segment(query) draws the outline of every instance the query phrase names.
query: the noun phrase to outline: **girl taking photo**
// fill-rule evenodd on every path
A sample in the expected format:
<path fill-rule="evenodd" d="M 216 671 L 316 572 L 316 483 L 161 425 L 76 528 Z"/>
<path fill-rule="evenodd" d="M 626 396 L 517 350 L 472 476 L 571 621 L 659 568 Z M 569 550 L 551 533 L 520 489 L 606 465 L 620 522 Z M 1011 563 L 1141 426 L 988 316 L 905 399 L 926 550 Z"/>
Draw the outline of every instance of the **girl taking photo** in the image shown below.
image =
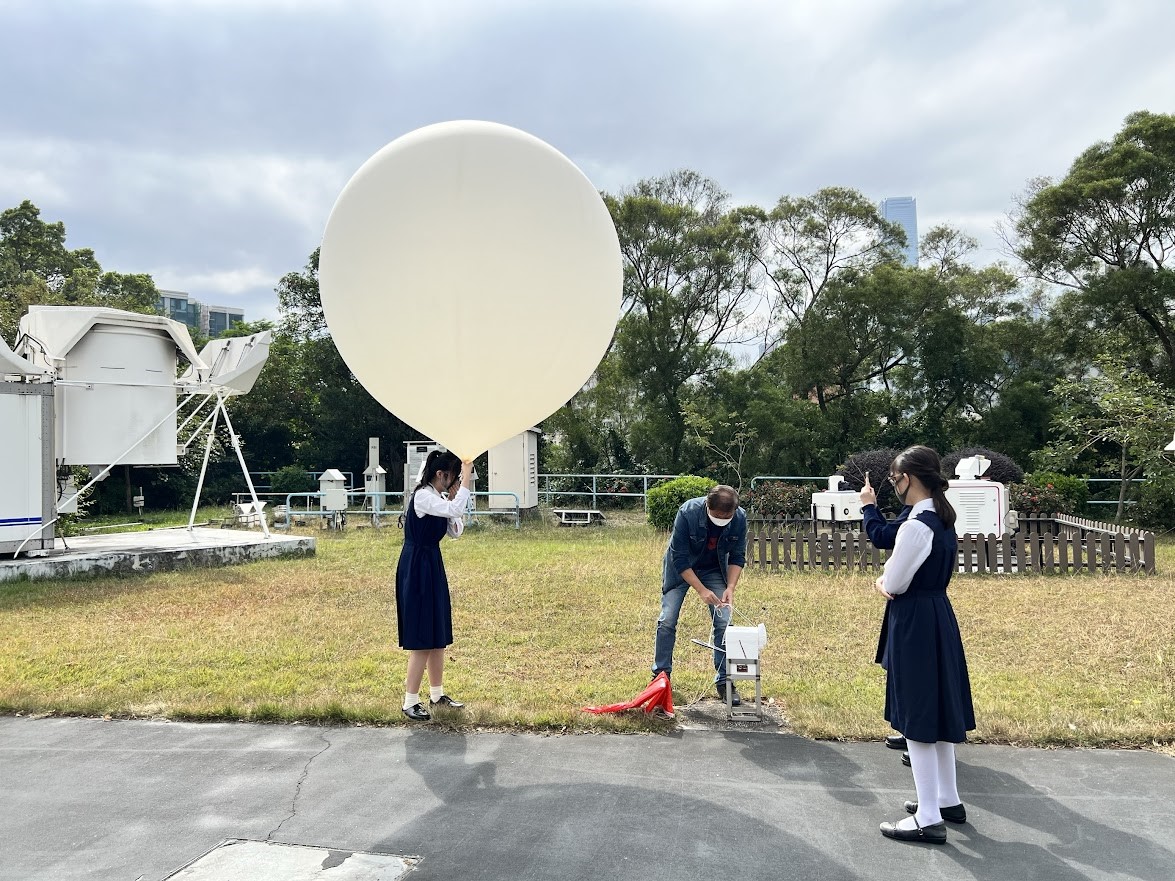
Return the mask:
<path fill-rule="evenodd" d="M 459 537 L 463 530 L 463 519 L 470 497 L 471 461 L 462 462 L 452 452 L 433 450 L 427 457 L 419 482 L 406 504 L 403 521 L 404 541 L 396 572 L 396 596 L 399 645 L 409 651 L 403 712 L 411 721 L 427 721 L 432 717 L 420 700 L 419 692 L 426 669 L 430 685 L 429 706 L 459 709 L 465 705 L 445 694 L 443 683 L 444 651 L 452 642 L 452 621 L 449 589 L 439 545 L 445 535 Z"/>
<path fill-rule="evenodd" d="M 906 738 L 918 801 L 905 803 L 906 811 L 914 816 L 880 826 L 883 835 L 896 840 L 943 844 L 947 836 L 944 820 L 963 824 L 967 817 L 956 787 L 955 745 L 976 727 L 967 667 L 957 620 L 946 592 L 957 561 L 956 513 L 944 494 L 948 483 L 941 475 L 939 455 L 927 446 L 914 446 L 899 454 L 891 464 L 889 479 L 904 505 L 910 506 L 908 518 L 898 529 L 893 551 L 875 585 L 888 604 L 877 660 L 887 671 L 885 719 Z"/>

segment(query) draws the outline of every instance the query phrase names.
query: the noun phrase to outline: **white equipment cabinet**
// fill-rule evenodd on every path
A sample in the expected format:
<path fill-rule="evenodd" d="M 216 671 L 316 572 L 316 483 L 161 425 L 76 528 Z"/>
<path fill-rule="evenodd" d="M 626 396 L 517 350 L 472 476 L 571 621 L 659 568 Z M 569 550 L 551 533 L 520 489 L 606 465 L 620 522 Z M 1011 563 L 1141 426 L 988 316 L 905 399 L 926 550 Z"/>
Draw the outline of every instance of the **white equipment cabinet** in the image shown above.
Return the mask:
<path fill-rule="evenodd" d="M 834 523 L 860 523 L 863 519 L 858 491 L 838 489 L 844 478 L 838 475 L 828 477 L 828 490 L 812 494 L 812 520 Z"/>
<path fill-rule="evenodd" d="M 15 553 L 22 545 L 25 552 L 52 550 L 54 545 L 54 504 L 55 470 L 53 452 L 53 385 L 49 383 L 0 382 L 0 542 L 0 552 Z"/>
<path fill-rule="evenodd" d="M 195 366 L 204 367 L 184 326 L 167 318 L 102 308 L 33 306 L 20 322 L 18 355 L 56 372 L 56 455 L 60 464 L 73 465 L 168 465 L 177 464 L 177 421 L 167 416 L 176 409 L 177 351 Z"/>
<path fill-rule="evenodd" d="M 980 455 L 961 460 L 956 468 L 958 479 L 949 481 L 946 496 L 956 512 L 957 518 L 955 529 L 958 535 L 1002 535 L 1014 528 L 1013 516 L 1010 512 L 1009 494 L 1004 484 L 978 478 L 989 468 L 990 461 Z"/>
<path fill-rule="evenodd" d="M 538 429 L 532 428 L 489 449 L 489 493 L 510 492 L 518 495 L 518 508 L 523 511 L 536 508 L 538 504 L 538 444 L 541 433 Z M 491 509 L 514 508 L 514 501 L 511 497 L 491 495 L 488 503 Z"/>
<path fill-rule="evenodd" d="M 368 466 L 364 471 L 364 487 L 367 506 L 377 515 L 383 509 L 388 507 L 384 497 L 386 490 L 386 469 L 379 465 L 379 437 L 369 438 Z"/>
<path fill-rule="evenodd" d="M 725 633 L 726 668 L 728 685 L 725 696 L 728 717 L 732 719 L 751 719 L 762 720 L 763 713 L 760 652 L 767 642 L 766 626 L 760 623 L 757 627 L 741 626 L 727 626 Z M 730 686 L 739 681 L 751 681 L 754 685 L 754 700 L 749 706 L 744 699 L 742 707 L 734 708 Z"/>
<path fill-rule="evenodd" d="M 337 512 L 348 510 L 348 492 L 345 476 L 337 469 L 328 469 L 319 477 L 320 492 L 322 496 L 320 504 L 321 510 Z"/>
<path fill-rule="evenodd" d="M 406 505 L 411 494 L 417 484 L 420 470 L 431 451 L 444 449 L 441 445 L 428 441 L 412 441 L 406 443 L 406 461 L 404 473 L 404 505 Z"/>

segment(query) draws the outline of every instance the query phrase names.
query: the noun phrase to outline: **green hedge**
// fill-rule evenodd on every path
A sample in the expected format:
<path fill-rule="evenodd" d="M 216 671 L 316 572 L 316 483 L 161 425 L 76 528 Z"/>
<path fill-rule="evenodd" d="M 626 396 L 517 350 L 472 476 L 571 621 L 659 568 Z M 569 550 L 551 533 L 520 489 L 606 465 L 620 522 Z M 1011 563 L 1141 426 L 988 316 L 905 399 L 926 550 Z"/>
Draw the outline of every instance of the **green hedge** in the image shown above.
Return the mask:
<path fill-rule="evenodd" d="M 1025 475 L 1024 483 L 1039 490 L 1052 490 L 1061 497 L 1062 505 L 1056 510 L 1062 513 L 1083 513 L 1089 497 L 1088 483 L 1084 477 L 1069 476 L 1054 472 L 1035 472 Z"/>
<path fill-rule="evenodd" d="M 746 494 L 743 505 L 759 517 L 769 518 L 809 516 L 811 512 L 811 498 L 814 488 L 809 484 L 789 484 L 782 481 L 765 481 L 760 483 Z"/>
<path fill-rule="evenodd" d="M 707 495 L 716 484 L 712 479 L 689 475 L 683 475 L 649 489 L 647 496 L 648 522 L 653 526 L 660 529 L 671 529 L 677 512 L 685 501 Z"/>
<path fill-rule="evenodd" d="M 272 491 L 276 493 L 292 493 L 317 492 L 319 488 L 318 484 L 311 474 L 300 465 L 290 465 L 280 469 L 273 474 L 270 482 Z M 281 499 L 281 503 L 285 504 L 285 499 Z"/>

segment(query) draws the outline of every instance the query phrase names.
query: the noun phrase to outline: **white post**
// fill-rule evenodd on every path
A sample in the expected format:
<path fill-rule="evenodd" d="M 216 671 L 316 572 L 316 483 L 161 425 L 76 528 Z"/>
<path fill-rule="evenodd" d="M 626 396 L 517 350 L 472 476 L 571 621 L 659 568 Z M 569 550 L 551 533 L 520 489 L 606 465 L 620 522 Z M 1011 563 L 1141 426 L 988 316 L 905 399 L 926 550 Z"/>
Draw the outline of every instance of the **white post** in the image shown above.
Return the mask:
<path fill-rule="evenodd" d="M 254 510 L 258 513 L 263 534 L 266 539 L 270 538 L 270 533 L 267 526 L 266 517 L 262 509 L 240 448 L 239 441 L 231 422 L 224 401 L 224 395 L 218 392 L 218 404 L 227 426 L 234 449 L 241 467 L 254 504 Z"/>
<path fill-rule="evenodd" d="M 211 448 L 214 438 L 219 412 L 219 395 L 212 413 L 212 422 L 208 432 L 205 452 L 191 511 L 188 527 L 189 534 L 193 531 L 195 517 L 201 495 L 207 467 L 209 462 Z"/>

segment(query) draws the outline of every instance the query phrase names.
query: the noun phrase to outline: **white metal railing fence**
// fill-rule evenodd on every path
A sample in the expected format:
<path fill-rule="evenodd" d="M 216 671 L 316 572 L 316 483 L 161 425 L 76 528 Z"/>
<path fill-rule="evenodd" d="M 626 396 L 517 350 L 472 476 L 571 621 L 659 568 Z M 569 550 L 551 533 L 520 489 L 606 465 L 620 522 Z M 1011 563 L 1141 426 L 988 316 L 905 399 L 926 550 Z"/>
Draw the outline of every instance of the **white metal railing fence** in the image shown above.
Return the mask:
<path fill-rule="evenodd" d="M 635 474 L 543 473 L 538 475 L 540 486 L 538 493 L 540 501 L 548 507 L 553 507 L 553 500 L 561 497 L 590 500 L 592 509 L 598 508 L 601 499 L 619 501 L 639 499 L 642 507 L 647 511 L 647 496 L 649 488 L 659 483 L 677 478 L 680 474 Z M 827 475 L 756 475 L 750 479 L 749 489 L 753 490 L 758 482 L 781 481 L 818 484 L 827 481 Z M 1095 485 L 1116 484 L 1121 482 L 1116 478 L 1086 478 L 1091 494 L 1095 492 Z M 286 497 L 286 493 L 258 490 L 257 497 L 276 500 Z M 1086 504 L 1093 506 L 1117 505 L 1117 499 L 1091 499 Z M 349 488 L 348 495 L 366 497 L 372 495 L 360 488 Z M 233 494 L 234 503 L 240 504 L 251 495 L 239 492 Z M 1146 483 L 1146 478 L 1135 478 L 1130 481 L 1133 485 Z M 386 492 L 384 496 L 402 496 L 403 492 Z M 257 475 L 270 475 L 276 472 L 250 472 Z M 318 493 L 302 493 L 297 496 L 309 495 L 318 497 Z M 492 493 L 477 493 L 478 496 L 488 496 Z M 1136 503 L 1132 500 L 1126 500 L 1128 506 Z M 317 475 L 322 472 L 306 472 Z M 348 480 L 349 487 L 354 481 Z M 499 495 L 518 495 L 508 493 Z"/>
<path fill-rule="evenodd" d="M 326 495 L 320 492 L 284 493 L 285 502 L 280 523 L 278 511 L 274 511 L 274 527 L 288 528 L 293 518 L 324 518 L 335 523 L 341 514 L 344 521 L 347 515 L 370 516 L 374 526 L 382 526 L 385 519 L 397 517 L 404 513 L 403 491 L 371 492 L 355 489 L 347 491 L 348 505 L 345 511 L 323 510 L 320 502 Z M 512 515 L 515 528 L 519 530 L 521 523 L 520 499 L 517 493 L 500 491 L 480 492 L 472 493 L 465 515 L 466 524 L 478 517 Z M 494 497 L 513 499 L 513 507 L 497 508 L 488 507 L 488 500 Z M 396 508 L 385 507 L 383 502 L 395 496 L 401 500 Z M 487 508 L 477 508 L 477 498 L 486 498 Z M 259 496 L 282 497 L 281 493 L 258 493 Z M 294 499 L 304 500 L 305 507 L 295 507 Z M 319 500 L 319 507 L 311 508 L 311 500 Z M 239 505 L 240 493 L 234 494 Z M 352 504 L 357 497 L 359 504 Z"/>
<path fill-rule="evenodd" d="M 551 473 L 537 475 L 540 483 L 539 497 L 548 507 L 552 506 L 552 499 L 560 497 L 590 498 L 592 509 L 599 508 L 599 499 L 640 499 L 643 507 L 647 510 L 647 495 L 650 485 L 677 478 L 682 475 L 589 474 Z M 552 481 L 556 481 L 556 486 L 552 487 Z"/>

